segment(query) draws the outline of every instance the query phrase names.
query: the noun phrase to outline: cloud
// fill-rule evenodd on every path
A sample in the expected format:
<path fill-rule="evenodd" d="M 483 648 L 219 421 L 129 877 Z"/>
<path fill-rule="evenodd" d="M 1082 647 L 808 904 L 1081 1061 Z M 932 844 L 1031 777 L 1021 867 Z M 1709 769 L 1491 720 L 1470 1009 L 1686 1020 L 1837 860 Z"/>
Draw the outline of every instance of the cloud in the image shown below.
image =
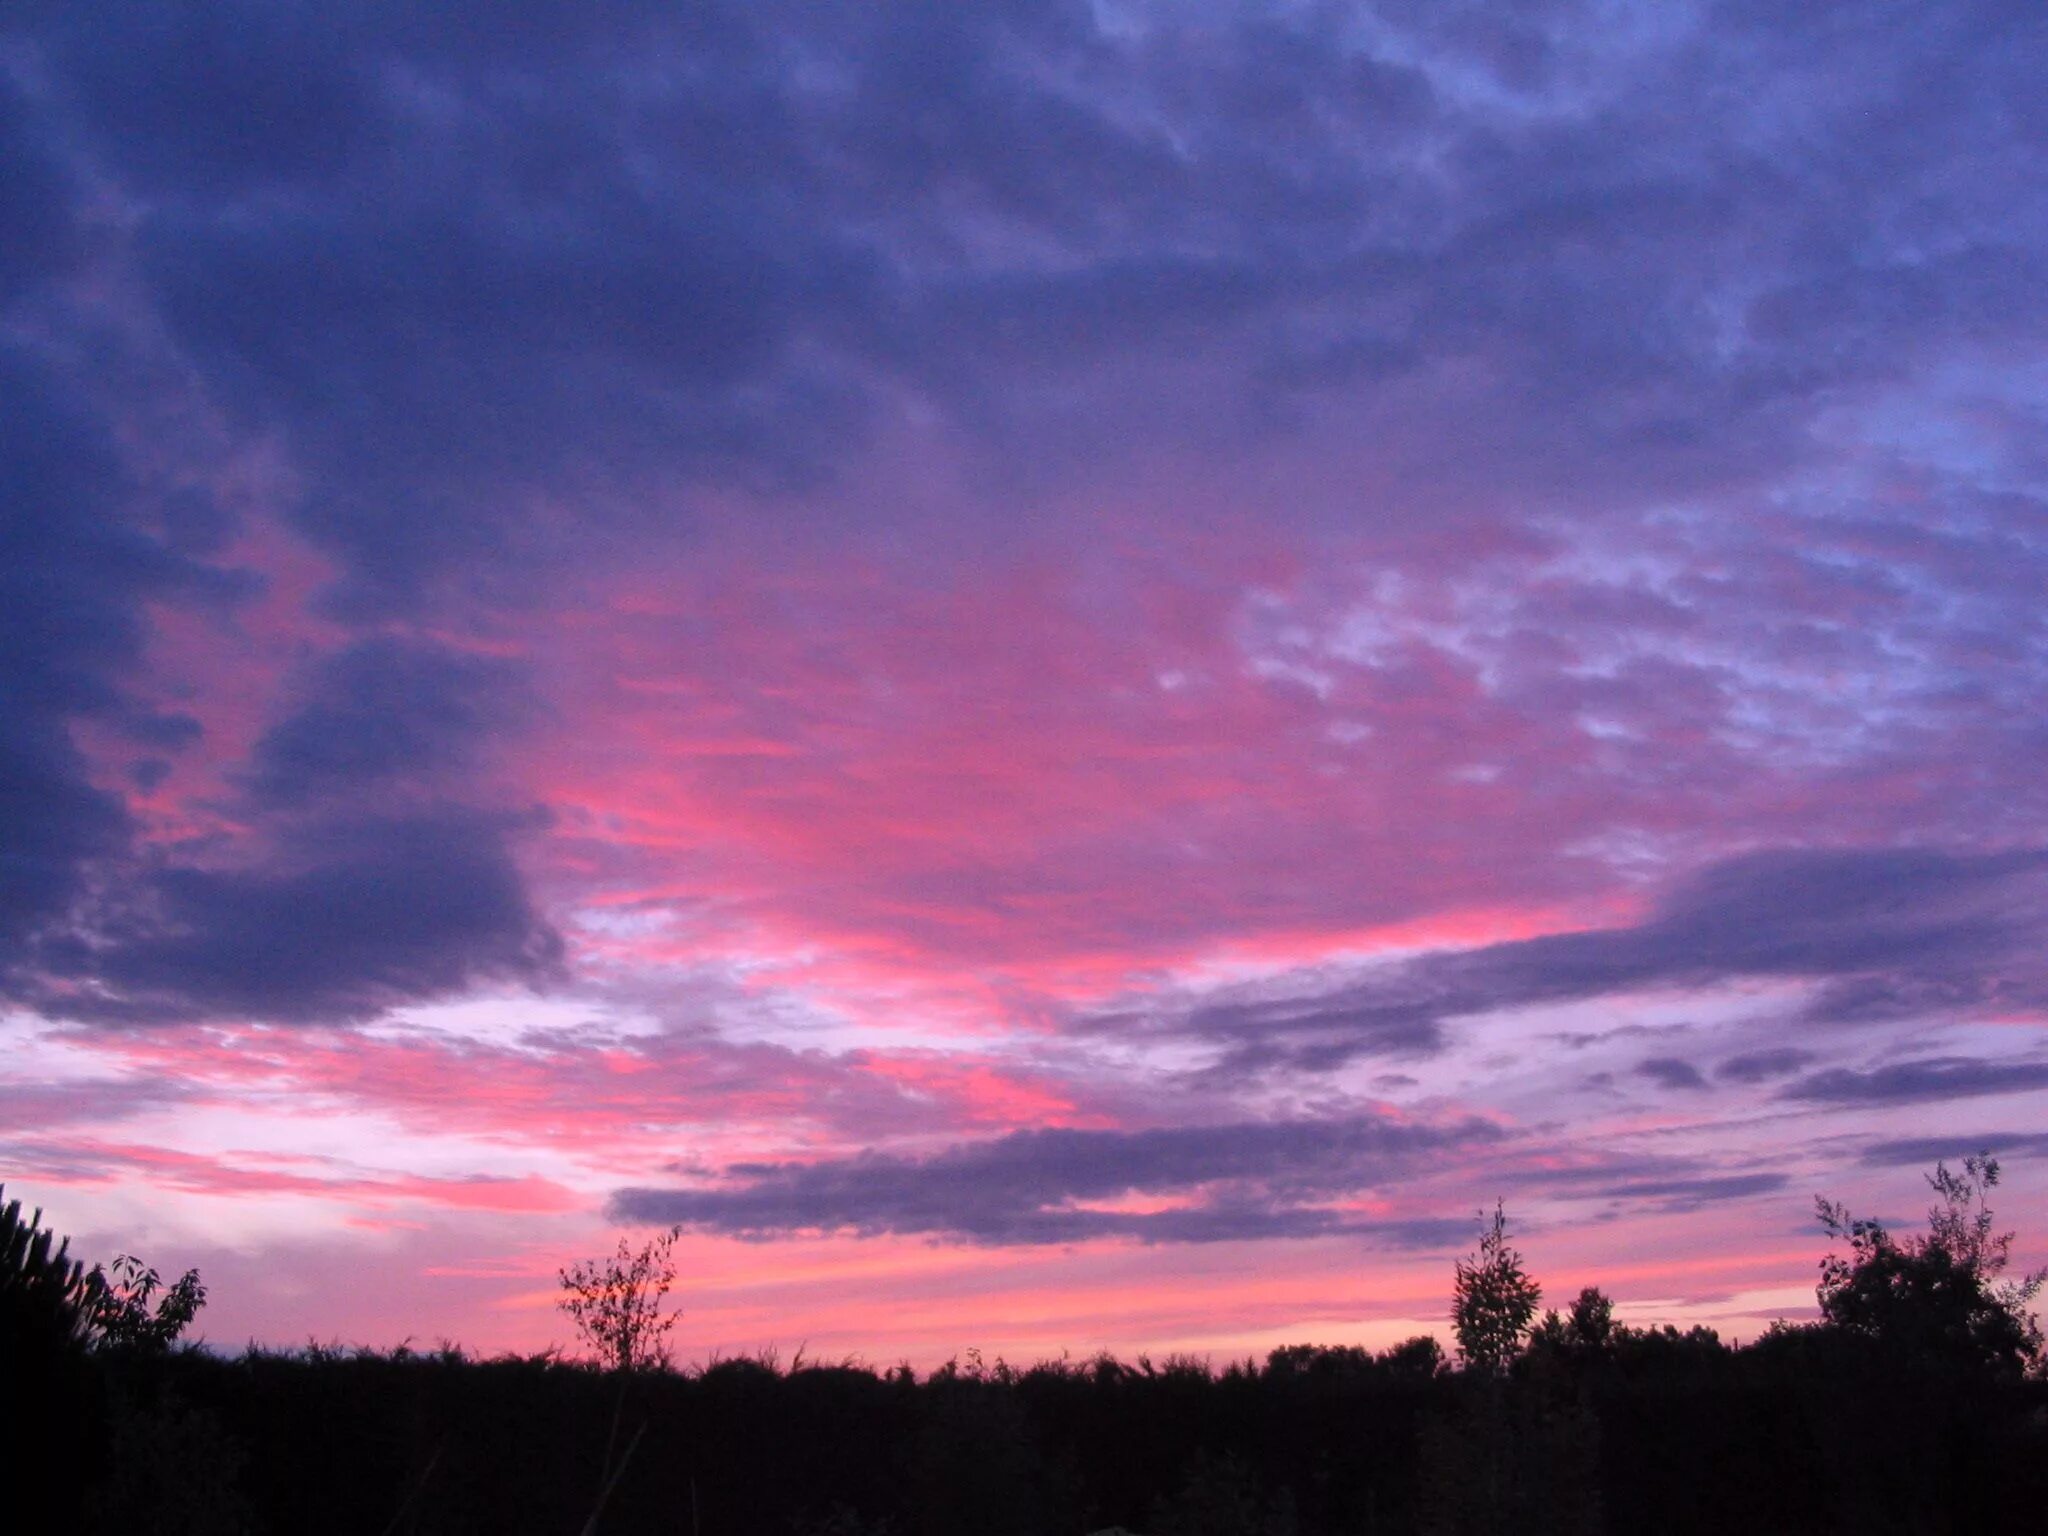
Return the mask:
<path fill-rule="evenodd" d="M 475 770 L 484 738 L 525 718 L 521 675 L 514 665 L 416 641 L 364 638 L 309 666 L 284 717 L 256 743 L 234 846 L 141 846 L 138 817 L 79 743 L 82 725 L 155 753 L 198 752 L 206 731 L 195 715 L 151 703 L 143 658 L 150 605 L 224 621 L 253 595 L 248 574 L 194 557 L 157 485 L 131 472 L 114 438 L 113 407 L 70 382 L 33 349 L 0 340 L 0 469 L 12 497 L 0 524 L 0 804 L 0 991 L 13 1000 L 64 1017 L 171 1021 L 218 1011 L 303 1020 L 365 1017 L 387 1006 L 492 980 L 535 980 L 554 971 L 562 946 L 530 904 L 510 846 L 531 819 L 489 808 Z M 161 784 L 171 765 L 155 754 L 126 765 L 137 786 Z"/>
<path fill-rule="evenodd" d="M 1212 1242 L 1355 1233 L 1398 1244 L 1437 1244 L 1468 1233 L 1464 1223 L 1406 1223 L 1363 1217 L 1333 1202 L 1392 1180 L 1425 1155 L 1486 1146 L 1503 1135 L 1492 1123 L 1471 1119 L 1435 1125 L 1364 1116 L 1338 1120 L 1258 1122 L 1136 1130 L 1026 1130 L 920 1157 L 877 1152 L 810 1163 L 735 1163 L 709 1188 L 624 1188 L 612 1202 L 617 1217 L 757 1238 L 812 1230 L 943 1234 L 989 1244 L 1043 1244 L 1117 1236 L 1148 1242 Z M 1152 1208 L 1128 1208 L 1134 1196 L 1151 1200 Z"/>
<path fill-rule="evenodd" d="M 104 414 L 36 350 L 0 334 L 0 479 L 9 489 L 0 516 L 0 785 L 0 979 L 44 925 L 62 920 L 84 893 L 90 867 L 125 853 L 134 826 L 122 798 L 97 782 L 72 729 L 79 719 L 133 727 L 139 719 L 126 685 L 141 656 L 144 602 L 217 609 L 233 602 L 244 590 L 227 573 L 187 558 L 146 527 L 139 513 L 140 489 L 125 472 Z"/>
<path fill-rule="evenodd" d="M 89 1124 L 100 1125 L 173 1109 L 200 1096 L 193 1084 L 161 1076 L 108 1078 L 20 1079 L 0 1084 L 0 1130 L 11 1134 L 46 1133 L 60 1127 Z"/>
<path fill-rule="evenodd" d="M 345 166 L 375 128 L 375 79 L 370 59 L 351 48 L 349 35 L 361 24 L 340 8 L 230 3 L 202 14 L 174 15 L 143 5 L 115 4 L 104 18 L 124 39 L 124 47 L 104 47 L 104 36 L 56 27 L 59 64 L 82 104 L 94 141 L 139 191 L 181 199 L 244 196 L 272 187 L 321 183 Z"/>
<path fill-rule="evenodd" d="M 1515 485 L 1517 502 L 1588 514 L 1757 482 L 1813 454 L 1812 418 L 1855 381 L 2038 333 L 2040 276 L 2020 177 L 2040 41 L 2028 33 L 1987 48 L 1979 19 L 1944 8 L 1819 56 L 1798 20 L 1761 12 L 1641 29 L 1562 24 L 1497 47 L 1399 8 L 1357 25 L 1318 9 L 1152 10 L 1112 24 L 1078 6 L 830 8 L 786 3 L 514 9 L 492 30 L 358 4 L 238 6 L 172 23 L 145 3 L 48 9 L 22 24 L 47 61 L 52 97 L 20 135 L 36 150 L 63 141 L 132 201 L 138 271 L 150 300 L 214 390 L 287 442 L 314 482 L 293 519 L 346 565 L 341 604 L 392 612 L 486 565 L 507 583 L 550 537 L 547 503 L 581 494 L 586 520 L 649 528 L 638 508 L 650 487 L 813 485 L 911 398 L 1024 483 L 1156 445 L 1221 454 L 1308 429 L 1331 398 L 1385 483 L 1374 517 L 1420 524 Z M 1895 60 L 1961 55 L 1969 71 L 1900 71 Z M 1972 197 L 1947 173 L 1960 145 L 1972 151 Z"/>
<path fill-rule="evenodd" d="M 1982 1152 L 2029 1158 L 2048 1155 L 2048 1133 L 2009 1131 L 1962 1132 L 1880 1140 L 1864 1146 L 1858 1160 L 1869 1166 L 1929 1165 L 1943 1160 L 1958 1162 L 1965 1157 Z"/>
<path fill-rule="evenodd" d="M 31 101 L 10 71 L 0 70 L 0 158 L 11 170 L 0 186 L 0 312 L 41 284 L 66 271 L 81 254 L 82 241 L 74 209 L 77 191 L 61 159 L 44 139 Z"/>
<path fill-rule="evenodd" d="M 1812 1074 L 1787 1085 L 1779 1093 L 1780 1098 L 1841 1106 L 1901 1104 L 2034 1091 L 2048 1087 L 2048 1062 L 2002 1061 L 1957 1057 L 1934 1057 L 1895 1063 L 1865 1071 L 1836 1068 Z"/>
<path fill-rule="evenodd" d="M 1634 1069 L 1636 1075 L 1646 1078 L 1667 1089 L 1693 1091 L 1704 1090 L 1708 1085 L 1696 1067 L 1690 1063 L 1676 1057 L 1657 1057 L 1641 1061 Z"/>
<path fill-rule="evenodd" d="M 249 767 L 250 793 L 263 808 L 293 808 L 321 800 L 390 795 L 396 789 L 475 769 L 491 735 L 516 730 L 533 712 L 526 675 L 517 664 L 500 658 L 464 654 L 443 645 L 374 635 L 321 657 L 291 691 L 292 711 L 256 741 Z"/>
<path fill-rule="evenodd" d="M 1322 1071 L 1363 1056 L 1428 1054 L 1443 1048 L 1445 1022 L 1488 1012 L 1666 987 L 1709 987 L 1742 979 L 1776 977 L 1887 986 L 1914 992 L 1928 1009 L 1961 1011 L 2004 1000 L 2048 1001 L 2037 941 L 2048 932 L 2048 856 L 2034 850 L 1982 855 L 1908 849 L 1792 850 L 1746 855 L 1711 865 L 1672 889 L 1649 919 L 1635 926 L 1568 933 L 1432 955 L 1367 971 L 1355 980 L 1307 992 L 1272 983 L 1178 1010 L 1111 1010 L 1085 1021 L 1089 1030 L 1156 1032 L 1223 1046 L 1215 1071 L 1225 1075 L 1271 1067 Z M 1816 1022 L 1843 1022 L 1826 991 L 1807 1017 Z M 1692 1087 L 1697 1071 L 1678 1062 L 1665 1085 Z"/>
<path fill-rule="evenodd" d="M 360 1170 L 334 1158 L 315 1155 L 247 1152 L 212 1155 L 80 1137 L 0 1143 L 9 1163 L 67 1183 L 99 1183 L 134 1178 L 154 1189 L 224 1196 L 290 1196 L 300 1199 L 329 1199 L 382 1208 L 398 1202 L 417 1202 L 457 1210 L 554 1213 L 575 1209 L 580 1202 L 570 1189 L 537 1175 L 511 1176 L 479 1175 L 444 1177 Z"/>
<path fill-rule="evenodd" d="M 647 918 L 645 941 L 591 939 L 653 991 L 704 953 L 732 955 L 853 1019 L 877 996 L 895 1013 L 1079 1023 L 1078 1058 L 1132 1039 L 1212 1060 L 1210 1110 L 1253 1074 L 1444 1056 L 1492 1012 L 1765 980 L 1805 989 L 1799 1036 L 2041 1009 L 2048 878 L 2030 840 L 2044 823 L 2039 408 L 2021 373 L 2048 333 L 2032 151 L 2047 126 L 2040 27 L 1953 5 L 1856 33 L 1802 7 L 1678 8 L 1654 28 L 1435 8 L 938 6 L 508 4 L 486 19 L 384 0 L 222 5 L 193 16 L 112 0 L 22 10 L 0 55 L 0 481 L 0 985 L 11 1000 L 94 1021 L 354 1022 L 418 1000 L 559 976 L 565 926 L 593 911 Z M 620 1136 L 646 1111 L 925 1134 L 1059 1118 L 1087 1095 L 1000 1072 L 669 1042 L 628 1049 L 644 1100 L 607 1087 L 608 1059 L 557 1041 L 531 1078 L 509 1052 L 488 1061 L 567 1134 L 583 1114 Z M 1203 1180 L 1148 1141 L 1107 1142 L 1156 1209 L 1110 1210 L 1041 1143 L 879 1163 L 877 1207 L 787 1161 L 692 1192 L 736 1231 L 799 1216 L 912 1230 L 950 1167 L 1009 1191 L 989 1225 L 1170 1239 L 1354 1229 L 1360 1217 L 1250 1170 Z M 1901 1102 L 1973 1081 L 1966 1066 L 1828 1073 L 1819 1046 L 1644 1060 L 1644 1082 L 1773 1084 L 1812 1102 Z M 1471 934 L 1528 933 L 1640 890 L 1662 893 L 1642 921 L 1475 947 Z M 1639 1200 L 1712 1199 L 1771 1175 L 1691 1169 L 1629 1184 Z M 1311 967 L 1248 987 L 1181 986 L 1240 946 Z M 1386 965 L 1316 965 L 1413 923 L 1436 952 Z M 484 1056 L 400 1057 L 445 1102 Z M 271 578 L 245 628 L 215 624 L 238 600 L 228 550 Z"/>
<path fill-rule="evenodd" d="M 1504 1176 L 1507 1187 L 1575 1201 L 1621 1202 L 1660 1212 L 1690 1211 L 1712 1204 L 1772 1194 L 1788 1185 L 1788 1175 L 1772 1170 L 1758 1170 L 1750 1159 L 1738 1159 L 1733 1169 L 1714 1157 L 1683 1156 L 1599 1146 L 1588 1148 L 1565 1147 L 1526 1157 Z"/>
<path fill-rule="evenodd" d="M 1778 1192 L 1788 1184 L 1788 1177 L 1781 1173 L 1757 1173 L 1626 1180 L 1608 1187 L 1603 1191 L 1609 1198 L 1652 1203 L 1660 1210 L 1687 1211 L 1718 1202 L 1749 1199 Z"/>
<path fill-rule="evenodd" d="M 1794 1073 L 1817 1059 L 1813 1053 L 1793 1047 L 1781 1047 L 1733 1055 L 1723 1060 L 1715 1070 L 1715 1075 L 1722 1080 L 1752 1085 Z"/>
<path fill-rule="evenodd" d="M 91 935 L 51 936 L 40 946 L 47 979 L 34 1000 L 47 1011 L 71 1017 L 128 1022 L 229 1018 L 314 1022 L 366 1019 L 399 1004 L 494 982 L 535 982 L 555 974 L 563 956 L 560 938 L 531 908 L 508 844 L 517 827 L 502 818 L 457 809 L 318 823 L 302 827 L 263 863 L 246 869 L 169 865 L 148 870 L 112 918 Z"/>
<path fill-rule="evenodd" d="M 153 4 L 37 8 L 16 24 L 38 68 L 0 114 L 38 256 L 22 291 L 48 295 L 89 222 L 97 280 L 33 316 L 63 355 L 97 360 L 117 323 L 149 336 L 241 453 L 276 457 L 260 512 L 314 543 L 332 570 L 320 606 L 358 628 L 301 674 L 242 782 L 272 812 L 473 770 L 475 736 L 452 701 L 505 729 L 474 687 L 422 669 L 480 661 L 460 640 L 577 596 L 605 614 L 621 566 L 656 586 L 733 539 L 776 567 L 898 548 L 930 587 L 949 575 L 935 549 L 1104 547 L 1071 533 L 1128 516 L 1145 548 L 1271 507 L 1257 585 L 1287 591 L 1363 561 L 1421 592 L 1404 644 L 1338 669 L 1330 705 L 1249 697 L 1229 645 L 1190 646 L 1228 703 L 1208 740 L 1155 747 L 1169 711 L 1127 714 L 1124 743 L 1193 768 L 1132 835 L 1077 828 L 1033 868 L 882 870 L 859 895 L 929 949 L 973 925 L 1018 932 L 1118 880 L 1197 890 L 1226 862 L 1243 872 L 1208 904 L 1126 901 L 1115 915 L 1136 939 L 1194 947 L 1245 919 L 1330 926 L 1455 908 L 1482 866 L 1519 897 L 1581 896 L 1592 879 L 1561 849 L 1726 817 L 1745 826 L 1669 857 L 1805 831 L 1820 790 L 1769 768 L 1743 732 L 1797 742 L 1859 672 L 1898 747 L 1865 741 L 1828 802 L 1898 810 L 1899 784 L 1970 784 L 2019 829 L 2027 809 L 1962 761 L 2028 762 L 2025 617 L 2042 555 L 1972 474 L 1939 476 L 1924 498 L 1849 516 L 1801 479 L 1880 394 L 2023 344 L 2041 323 L 2025 197 L 1992 195 L 2034 123 L 2035 36 L 1987 48 L 1981 19 L 1945 13 L 1826 53 L 1797 19 L 1755 13 L 1657 29 L 1446 25 L 1404 9 L 1359 26 L 1310 7 L 1150 14 L 1113 25 L 1083 7 L 514 7 L 492 28 L 365 3 L 238 6 L 175 23 Z M 1429 1054 L 1460 1000 L 1419 992 L 1213 998 L 1196 1032 L 1317 1062 Z M 24 858 L 65 872 L 120 839 L 121 806 L 48 724 L 16 768 L 78 845 Z M 1850 977 L 1816 1006 L 1846 1020 L 1973 1005 L 1964 975 Z M 1123 620 L 1217 575 L 1178 568 L 1149 583 L 1120 567 L 1077 579 L 1080 603 Z M 2021 661 L 1974 703 L 1941 670 L 1998 633 Z M 1275 771 L 1247 741 L 1294 753 L 1336 725 L 1376 730 L 1372 750 Z M 904 455 L 960 476 L 923 509 L 870 491 Z M 785 906 L 849 904 L 846 887 L 794 869 Z M 1975 56 L 1970 92 L 1887 60 Z M 1189 803 L 1196 782 L 1274 795 L 1238 814 Z M 1155 656 L 1110 654 L 1125 670 L 1071 714 L 1158 673 Z M 1478 612 L 1448 601 L 1407 567 L 1448 561 Z M 40 922 L 79 894 L 66 872 L 32 900 Z M 102 630 L 134 630 L 140 592 L 121 592 Z M 579 660 L 554 676 L 565 692 L 608 670 Z M 1219 602 L 1212 639 L 1258 627 Z M 1514 603 L 1488 561 L 1517 549 Z M 1800 538 L 1766 526 L 1784 491 Z M 1758 777 L 1739 806 L 1725 788 L 1744 764 Z M 1934 791 L 1968 835 L 1988 823 Z M 1450 777 L 1513 761 L 1501 784 Z"/>

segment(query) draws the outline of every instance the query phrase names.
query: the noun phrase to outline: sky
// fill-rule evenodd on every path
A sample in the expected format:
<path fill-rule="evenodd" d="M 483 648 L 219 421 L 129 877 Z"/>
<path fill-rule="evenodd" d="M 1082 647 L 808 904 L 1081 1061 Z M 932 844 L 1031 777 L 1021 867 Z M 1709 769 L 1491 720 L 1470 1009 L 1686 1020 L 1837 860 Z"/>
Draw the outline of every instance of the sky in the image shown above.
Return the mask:
<path fill-rule="evenodd" d="M 907 1358 L 1250 1352 L 1446 1331 L 1453 1265 L 1496 1200 L 1551 1301 L 1599 1283 L 1633 1323 L 1709 1324 L 1736 1338 L 1812 1313 L 1821 1193 L 1912 1227 L 1935 1159 L 1998 1152 L 1997 1210 L 2029 1268 L 2048 1253 L 2048 8 L 1997 4 L 952 2 L 12 3 L 0 30 L 0 1178 L 86 1255 L 202 1269 L 211 1345 L 456 1341 L 481 1352 L 567 1346 L 557 1269 L 679 1225 L 676 1354 Z"/>

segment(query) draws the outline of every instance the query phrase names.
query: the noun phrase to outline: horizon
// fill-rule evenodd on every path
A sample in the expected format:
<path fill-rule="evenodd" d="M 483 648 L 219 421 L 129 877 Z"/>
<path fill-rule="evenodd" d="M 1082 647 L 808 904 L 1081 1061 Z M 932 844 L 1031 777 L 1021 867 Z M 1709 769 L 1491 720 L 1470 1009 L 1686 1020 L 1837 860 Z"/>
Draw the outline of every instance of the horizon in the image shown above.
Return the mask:
<path fill-rule="evenodd" d="M 2048 1254 L 2048 195 L 2048 9 L 1984 1 L 1890 15 L 1730 4 L 1166 4 L 515 6 L 428 16 L 378 0 L 161 10 L 122 0 L 0 23 L 0 941 L 0 1180 L 84 1256 L 202 1270 L 212 1346 L 453 1342 L 484 1355 L 570 1343 L 555 1272 L 678 1224 L 675 1356 L 1074 1359 L 1448 1338 L 1451 1269 L 1498 1198 L 1548 1306 L 1598 1284 L 1630 1324 L 1710 1325 L 1732 1340 L 1815 1313 L 1819 1195 L 1918 1230 L 1935 1161 L 1992 1151 L 2020 1270 Z"/>

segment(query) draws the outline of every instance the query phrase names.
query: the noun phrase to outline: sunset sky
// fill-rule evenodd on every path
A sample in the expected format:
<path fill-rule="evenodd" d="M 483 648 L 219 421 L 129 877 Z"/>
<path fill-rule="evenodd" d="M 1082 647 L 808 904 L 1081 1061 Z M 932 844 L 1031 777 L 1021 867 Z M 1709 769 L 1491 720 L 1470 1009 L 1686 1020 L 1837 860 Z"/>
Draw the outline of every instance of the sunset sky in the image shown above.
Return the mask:
<path fill-rule="evenodd" d="M 1738 1338 L 1812 1311 L 1818 1194 L 1917 1225 L 1933 1160 L 1988 1146 L 2006 1163 L 1996 1206 L 2029 1268 L 2048 1255 L 2048 6 L 1990 4 L 735 0 L 729 4 L 152 3 L 15 1 L 0 23 L 0 1175 L 90 1260 L 126 1250 L 206 1279 L 208 1342 L 566 1345 L 556 1269 L 678 1222 L 682 1360 L 775 1347 L 877 1362 L 1266 1348 L 1446 1332 L 1452 1265 L 1497 1197 L 1550 1300 L 1600 1283 L 1631 1322 L 1707 1322 Z"/>

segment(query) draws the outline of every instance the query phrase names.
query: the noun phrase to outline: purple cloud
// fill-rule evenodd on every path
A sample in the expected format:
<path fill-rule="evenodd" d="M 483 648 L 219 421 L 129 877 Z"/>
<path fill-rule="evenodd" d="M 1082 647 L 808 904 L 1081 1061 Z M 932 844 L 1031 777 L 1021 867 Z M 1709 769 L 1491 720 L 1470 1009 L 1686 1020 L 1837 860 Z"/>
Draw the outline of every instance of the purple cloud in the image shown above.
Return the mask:
<path fill-rule="evenodd" d="M 1723 1060 L 1715 1069 L 1715 1075 L 1722 1080 L 1752 1085 L 1795 1073 L 1816 1059 L 1812 1052 L 1792 1047 L 1779 1047 L 1734 1055 Z"/>
<path fill-rule="evenodd" d="M 1637 1076 L 1645 1078 L 1663 1088 L 1672 1090 L 1699 1091 L 1706 1089 L 1708 1084 L 1697 1068 L 1690 1063 L 1675 1057 L 1657 1057 L 1643 1060 L 1634 1069 Z"/>
<path fill-rule="evenodd" d="M 1787 1085 L 1779 1094 L 1783 1098 L 1841 1106 L 1901 1104 L 2034 1091 L 2048 1087 L 2048 1062 L 1987 1060 L 1961 1057 L 1933 1057 L 1895 1063 L 1863 1071 L 1839 1067 L 1811 1074 Z"/>
<path fill-rule="evenodd" d="M 2048 1155 L 2048 1133 L 2010 1131 L 1958 1132 L 1937 1135 L 1883 1139 L 1864 1146 L 1858 1160 L 1870 1166 L 1930 1165 L 1944 1160 L 1959 1163 L 1964 1157 L 1983 1152 L 2026 1158 Z"/>
<path fill-rule="evenodd" d="M 1109 1012 L 1087 1021 L 1089 1029 L 1163 1034 L 1222 1046 L 1217 1071 L 1227 1074 L 1278 1066 L 1315 1072 L 1364 1056 L 1428 1055 L 1443 1049 L 1446 1021 L 1501 1009 L 1609 996 L 1652 987 L 1706 987 L 1744 978 L 1787 977 L 1830 983 L 1806 1017 L 1810 1023 L 1841 1023 L 1856 1016 L 1837 1006 L 1841 987 L 1871 987 L 1916 997 L 1925 1011 L 1958 1012 L 2003 999 L 2048 999 L 2038 940 L 2048 932 L 2048 857 L 2034 851 L 1981 855 L 1889 850 L 1781 850 L 1720 862 L 1678 884 L 1649 919 L 1635 926 L 1578 932 L 1430 955 L 1311 992 L 1271 984 L 1177 1012 Z M 1682 1062 L 1641 1067 L 1669 1087 L 1705 1086 L 1696 1069 Z"/>
<path fill-rule="evenodd" d="M 250 759 L 250 791 L 257 803 L 268 808 L 295 808 L 318 801 L 390 795 L 477 770 L 487 740 L 514 732 L 533 711 L 525 673 L 517 664 L 500 658 L 462 654 L 445 646 L 375 636 L 319 657 L 294 689 L 295 708 L 257 740 Z"/>
<path fill-rule="evenodd" d="M 1337 1120 L 1259 1122 L 1122 1131 L 1064 1129 L 1023 1131 L 921 1157 L 873 1153 L 809 1163 L 735 1164 L 708 1188 L 625 1188 L 611 1206 L 621 1220 L 669 1224 L 759 1238 L 806 1230 L 944 1234 L 984 1243 L 1064 1243 L 1102 1237 L 1127 1237 L 1149 1242 L 1213 1242 L 1353 1233 L 1397 1244 L 1438 1246 L 1469 1235 L 1464 1221 L 1382 1222 L 1331 1207 L 1331 1200 L 1391 1181 L 1426 1156 L 1485 1146 L 1502 1139 L 1499 1127 L 1474 1119 L 1438 1126 L 1369 1116 Z M 1113 1202 L 1135 1195 L 1186 1199 L 1162 1209 L 1106 1209 L 1090 1202 Z"/>
<path fill-rule="evenodd" d="M 538 982 L 557 972 L 562 940 L 530 904 L 508 843 L 517 828 L 501 818 L 443 809 L 401 818 L 318 822 L 300 829 L 262 865 L 249 869 L 168 866 L 149 871 L 107 925 L 94 934 L 49 936 L 38 949 L 43 977 L 29 998 L 47 1012 L 79 1018 L 126 1022 L 170 1022 L 221 1017 L 316 1022 L 369 1019 L 395 1006 L 492 982 Z"/>

